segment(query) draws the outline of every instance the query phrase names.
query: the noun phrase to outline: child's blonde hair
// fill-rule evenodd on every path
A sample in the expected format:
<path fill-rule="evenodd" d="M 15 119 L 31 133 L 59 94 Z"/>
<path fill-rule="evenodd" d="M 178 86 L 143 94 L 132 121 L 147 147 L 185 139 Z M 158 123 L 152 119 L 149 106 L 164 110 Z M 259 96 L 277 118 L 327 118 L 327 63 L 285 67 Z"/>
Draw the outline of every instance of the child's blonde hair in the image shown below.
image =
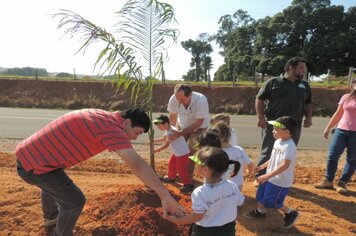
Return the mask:
<path fill-rule="evenodd" d="M 230 125 L 230 116 L 226 113 L 221 113 L 214 115 L 211 119 L 210 124 L 213 125 L 220 121 L 224 121 L 226 124 Z"/>
<path fill-rule="evenodd" d="M 213 129 L 217 131 L 219 136 L 221 140 L 225 143 L 229 142 L 229 141 L 231 137 L 231 130 L 228 124 L 223 121 L 218 121 L 213 127 Z"/>

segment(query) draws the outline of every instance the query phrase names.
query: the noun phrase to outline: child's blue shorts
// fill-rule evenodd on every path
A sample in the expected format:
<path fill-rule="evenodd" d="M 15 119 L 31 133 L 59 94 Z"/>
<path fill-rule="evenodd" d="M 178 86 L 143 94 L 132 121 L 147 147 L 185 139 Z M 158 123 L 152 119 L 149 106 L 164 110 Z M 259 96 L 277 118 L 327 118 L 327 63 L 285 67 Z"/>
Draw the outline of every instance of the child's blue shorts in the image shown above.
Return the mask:
<path fill-rule="evenodd" d="M 260 184 L 257 190 L 256 196 L 257 202 L 262 204 L 267 208 L 273 208 L 277 209 L 281 208 L 284 204 L 283 204 L 288 192 L 289 188 L 281 187 L 273 184 L 267 181 L 263 184 Z"/>

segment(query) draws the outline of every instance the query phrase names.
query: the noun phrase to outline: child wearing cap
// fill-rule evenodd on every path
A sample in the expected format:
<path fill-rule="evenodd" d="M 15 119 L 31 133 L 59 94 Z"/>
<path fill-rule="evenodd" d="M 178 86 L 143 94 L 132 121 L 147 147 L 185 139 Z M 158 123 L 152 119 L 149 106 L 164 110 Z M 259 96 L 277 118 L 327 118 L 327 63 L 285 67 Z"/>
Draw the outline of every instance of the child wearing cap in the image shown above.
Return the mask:
<path fill-rule="evenodd" d="M 234 161 L 230 161 L 227 155 L 222 149 L 213 147 L 203 147 L 194 155 L 189 158 L 196 163 L 196 173 L 205 179 L 204 184 L 196 188 L 191 195 L 192 203 L 192 213 L 182 217 L 178 217 L 173 215 L 168 216 L 167 219 L 172 222 L 178 224 L 191 224 L 190 235 L 214 235 L 235 236 L 235 228 L 237 215 L 237 211 L 232 209 L 243 204 L 244 198 L 235 183 L 229 180 L 225 180 L 221 178 L 222 174 L 227 170 L 230 164 L 234 163 L 234 169 L 233 174 L 236 175 L 240 167 L 239 162 Z"/>
<path fill-rule="evenodd" d="M 162 137 L 153 141 L 155 142 L 165 142 L 163 145 L 155 149 L 154 152 L 159 152 L 165 149 L 169 146 L 172 152 L 168 162 L 168 172 L 167 176 L 163 178 L 163 182 L 168 183 L 174 183 L 178 174 L 183 184 L 180 190 L 183 192 L 191 192 L 194 188 L 188 169 L 189 165 L 189 159 L 190 151 L 188 145 L 183 136 L 180 137 L 172 141 L 168 138 L 172 131 L 178 131 L 175 127 L 171 126 L 169 120 L 168 116 L 162 114 L 152 122 L 162 131 L 164 131 L 163 137 Z"/>
<path fill-rule="evenodd" d="M 229 143 L 234 146 L 237 146 L 238 142 L 238 139 L 236 130 L 230 126 L 230 117 L 228 114 L 224 113 L 218 113 L 211 118 L 210 125 L 213 126 L 217 123 L 221 121 L 225 122 L 230 128 L 230 134 L 231 132 Z"/>
<path fill-rule="evenodd" d="M 217 131 L 219 135 L 221 142 L 222 149 L 228 154 L 230 160 L 239 161 L 241 165 L 241 167 L 237 175 L 231 178 L 230 176 L 232 169 L 230 166 L 228 170 L 223 176 L 224 179 L 229 179 L 236 183 L 241 192 L 244 180 L 244 167 L 247 166 L 248 170 L 250 176 L 254 176 L 255 170 L 254 172 L 255 167 L 253 163 L 242 147 L 236 145 L 236 146 L 230 144 L 230 140 L 231 134 L 230 127 L 225 122 L 221 121 L 216 123 L 212 128 Z"/>
<path fill-rule="evenodd" d="M 289 189 L 293 183 L 296 154 L 296 146 L 291 137 L 296 128 L 296 121 L 288 116 L 284 116 L 272 121 L 268 121 L 269 124 L 273 125 L 273 135 L 276 140 L 274 144 L 270 160 L 263 164 L 256 167 L 256 172 L 267 167 L 266 174 L 262 175 L 257 178 L 259 185 L 256 195 L 257 204 L 257 208 L 245 215 L 248 218 L 262 219 L 266 217 L 266 212 L 265 208 L 272 208 L 280 210 L 285 214 L 284 221 L 284 228 L 289 228 L 293 226 L 300 216 L 299 212 L 284 205 L 284 201 Z"/>

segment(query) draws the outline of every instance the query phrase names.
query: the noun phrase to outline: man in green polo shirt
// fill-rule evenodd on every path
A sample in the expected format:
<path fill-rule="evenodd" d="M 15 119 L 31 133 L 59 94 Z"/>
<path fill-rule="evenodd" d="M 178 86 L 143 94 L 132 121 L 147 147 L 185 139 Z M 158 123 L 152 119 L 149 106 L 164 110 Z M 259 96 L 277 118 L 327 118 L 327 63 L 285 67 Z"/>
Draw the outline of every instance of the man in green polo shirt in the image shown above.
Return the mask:
<path fill-rule="evenodd" d="M 273 126 L 267 123 L 268 121 L 276 119 L 283 116 L 290 116 L 297 121 L 297 127 L 295 132 L 293 133 L 292 138 L 297 146 L 300 137 L 303 118 L 305 116 L 303 127 L 310 127 L 312 124 L 312 109 L 311 90 L 309 85 L 303 78 L 307 71 L 306 63 L 304 59 L 299 57 L 294 57 L 288 60 L 284 68 L 285 72 L 283 76 L 272 78 L 265 82 L 256 96 L 255 106 L 258 119 L 258 127 L 262 127 L 262 143 L 260 157 L 257 166 L 261 165 L 270 159 L 270 157 L 275 139 L 272 134 Z M 258 176 L 264 174 L 265 170 L 259 172 L 255 174 Z"/>

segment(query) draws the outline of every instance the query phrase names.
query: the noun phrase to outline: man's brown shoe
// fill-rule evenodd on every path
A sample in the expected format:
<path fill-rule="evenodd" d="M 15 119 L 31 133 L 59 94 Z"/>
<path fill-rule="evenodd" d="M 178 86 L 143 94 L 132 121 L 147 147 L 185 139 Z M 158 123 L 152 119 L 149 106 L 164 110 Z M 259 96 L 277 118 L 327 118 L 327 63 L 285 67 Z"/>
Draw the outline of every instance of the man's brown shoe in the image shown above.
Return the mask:
<path fill-rule="evenodd" d="M 324 180 L 320 182 L 315 184 L 314 187 L 318 189 L 334 189 L 333 187 L 333 183 L 329 181 L 326 179 L 324 179 Z"/>
<path fill-rule="evenodd" d="M 346 194 L 347 192 L 347 187 L 345 182 L 341 181 L 339 181 L 336 188 L 336 191 L 341 194 Z"/>

